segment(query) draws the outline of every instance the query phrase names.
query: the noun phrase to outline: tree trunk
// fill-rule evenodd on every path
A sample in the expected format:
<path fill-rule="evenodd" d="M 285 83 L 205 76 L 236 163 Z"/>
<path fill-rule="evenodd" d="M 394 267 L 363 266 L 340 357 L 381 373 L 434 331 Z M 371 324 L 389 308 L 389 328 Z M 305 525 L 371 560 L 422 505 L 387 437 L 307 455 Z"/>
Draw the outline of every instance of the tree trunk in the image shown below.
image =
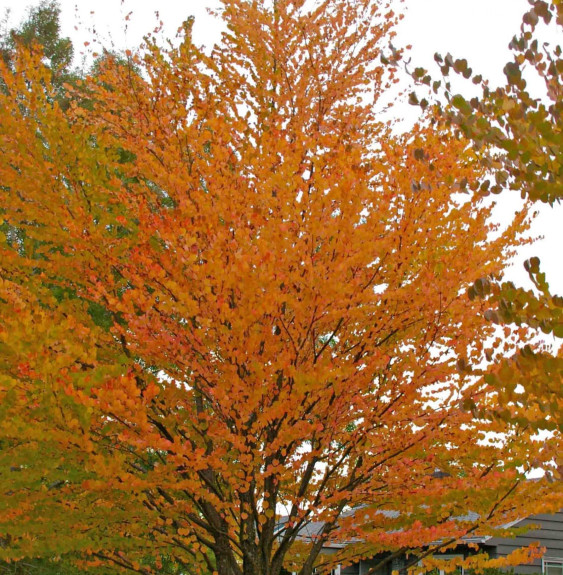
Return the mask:
<path fill-rule="evenodd" d="M 215 552 L 216 564 L 216 568 L 219 575 L 241 575 L 240 567 L 238 568 L 232 564 L 232 559 L 230 553 Z"/>

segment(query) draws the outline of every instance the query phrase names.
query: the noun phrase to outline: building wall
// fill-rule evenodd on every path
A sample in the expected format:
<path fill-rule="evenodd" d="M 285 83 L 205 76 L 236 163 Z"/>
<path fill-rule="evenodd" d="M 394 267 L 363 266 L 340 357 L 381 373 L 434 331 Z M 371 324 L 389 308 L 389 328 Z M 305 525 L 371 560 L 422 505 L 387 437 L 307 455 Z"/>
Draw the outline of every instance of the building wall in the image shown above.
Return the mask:
<path fill-rule="evenodd" d="M 363 560 L 360 562 L 359 575 L 363 575 L 368 572 L 371 568 L 376 566 L 381 561 L 381 557 L 377 557 L 370 560 Z M 377 575 L 388 575 L 391 571 L 390 565 L 388 564 L 378 570 Z"/>
<path fill-rule="evenodd" d="M 560 512 L 552 515 L 542 514 L 530 516 L 517 524 L 518 527 L 532 524 L 541 526 L 541 529 L 533 529 L 522 535 L 512 538 L 493 538 L 487 541 L 487 546 L 492 546 L 496 547 L 495 555 L 498 557 L 503 557 L 518 548 L 527 546 L 534 542 L 540 542 L 541 546 L 546 548 L 544 558 L 550 558 L 563 559 L 563 509 Z M 541 568 L 542 564 L 541 559 L 529 565 L 520 565 L 514 568 L 515 573 L 526 575 L 537 573 L 541 573 Z"/>

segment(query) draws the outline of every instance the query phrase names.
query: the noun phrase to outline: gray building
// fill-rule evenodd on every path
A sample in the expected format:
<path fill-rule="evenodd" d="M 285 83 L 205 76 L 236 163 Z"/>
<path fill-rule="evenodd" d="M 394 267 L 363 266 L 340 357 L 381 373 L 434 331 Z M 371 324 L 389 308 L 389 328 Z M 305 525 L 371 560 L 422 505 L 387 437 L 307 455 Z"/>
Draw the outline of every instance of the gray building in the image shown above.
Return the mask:
<path fill-rule="evenodd" d="M 490 555 L 496 557 L 504 557 L 516 549 L 527 546 L 534 542 L 539 542 L 546 550 L 542 559 L 527 565 L 520 565 L 514 568 L 515 572 L 525 575 L 535 573 L 543 573 L 547 575 L 563 575 L 563 510 L 552 515 L 544 514 L 533 515 L 515 523 L 516 528 L 531 525 L 537 525 L 540 529 L 531 529 L 524 534 L 513 538 L 507 538 L 493 537 L 486 541 L 484 545 L 485 549 L 489 550 Z"/>
<path fill-rule="evenodd" d="M 530 564 L 518 565 L 512 568 L 515 573 L 523 575 L 539 574 L 548 575 L 563 575 L 563 509 L 559 512 L 551 515 L 545 514 L 534 515 L 512 523 L 505 527 L 524 527 L 530 525 L 537 526 L 522 534 L 512 538 L 483 536 L 474 536 L 464 539 L 457 548 L 447 553 L 437 555 L 444 559 L 468 555 L 476 553 L 474 546 L 477 545 L 480 551 L 485 551 L 493 558 L 505 557 L 518 548 L 526 547 L 537 541 L 545 550 L 543 557 Z M 365 575 L 385 557 L 380 556 L 370 560 L 362 560 L 358 563 L 344 567 L 338 567 L 332 571 L 332 575 Z M 377 571 L 377 575 L 391 575 L 392 571 L 402 571 L 406 564 L 406 559 L 400 557 L 394 559 Z M 303 539 L 314 538 L 314 533 L 320 530 L 321 524 L 311 524 L 303 535 Z M 333 553 L 347 544 L 334 544 L 326 548 L 326 553 Z M 464 575 L 461 569 L 452 575 Z M 443 571 L 434 575 L 445 575 Z"/>

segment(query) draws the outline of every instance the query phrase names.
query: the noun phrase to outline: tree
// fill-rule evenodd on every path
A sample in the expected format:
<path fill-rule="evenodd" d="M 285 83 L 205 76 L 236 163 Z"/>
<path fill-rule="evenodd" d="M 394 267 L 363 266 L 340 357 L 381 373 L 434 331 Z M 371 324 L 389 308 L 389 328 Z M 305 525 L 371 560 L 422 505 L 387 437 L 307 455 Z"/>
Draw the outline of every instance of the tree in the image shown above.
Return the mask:
<path fill-rule="evenodd" d="M 543 42 L 537 25 L 552 26 L 561 33 L 563 26 L 563 5 L 558 1 L 530 0 L 530 10 L 524 14 L 520 31 L 509 44 L 515 56 L 505 65 L 506 85 L 493 89 L 470 69 L 466 60 L 456 60 L 449 54 L 444 58 L 435 56 L 445 77 L 453 71 L 481 86 L 482 94 L 468 101 L 460 94 L 453 94 L 449 83 L 445 82 L 444 93 L 450 105 L 443 108 L 438 104 L 433 108 L 436 120 L 455 127 L 470 141 L 488 174 L 475 185 L 474 191 L 485 195 L 489 193 L 518 192 L 522 198 L 552 205 L 560 202 L 563 195 L 563 132 L 561 118 L 563 110 L 563 63 L 561 47 Z M 508 359 L 501 356 L 485 377 L 500 390 L 503 401 L 492 410 L 494 415 L 547 431 L 563 428 L 561 386 L 563 379 L 563 347 L 559 342 L 557 350 L 533 349 L 523 341 L 520 350 Z M 537 336 L 552 336 L 556 340 L 563 338 L 563 298 L 551 293 L 538 258 L 531 258 L 525 265 L 535 291 L 518 288 L 511 282 L 502 283 L 492 278 L 481 278 L 470 292 L 471 297 L 487 298 L 496 309 L 488 312 L 488 319 L 498 325 L 528 325 Z M 414 74 L 430 85 L 431 79 L 425 70 L 419 69 Z M 528 85 L 535 78 L 542 89 L 534 96 Z M 436 93 L 441 86 L 439 81 L 432 84 Z"/>
<path fill-rule="evenodd" d="M 18 43 L 31 48 L 35 46 L 40 48 L 52 73 L 51 84 L 55 89 L 56 97 L 63 98 L 64 90 L 63 84 L 76 81 L 77 73 L 72 68 L 74 50 L 71 40 L 67 37 L 61 37 L 60 22 L 60 6 L 56 0 L 42 0 L 37 6 L 30 9 L 26 19 L 19 27 L 4 31 L 0 37 L 0 56 L 9 67 L 12 63 Z M 60 103 L 64 106 L 66 102 L 62 99 Z"/>
<path fill-rule="evenodd" d="M 466 294 L 478 278 L 499 274 L 526 224 L 525 210 L 500 237 L 491 237 L 490 210 L 475 193 L 459 198 L 460 188 L 474 185 L 486 173 L 465 139 L 446 126 L 436 129 L 427 121 L 399 137 L 378 116 L 379 97 L 394 84 L 398 54 L 379 60 L 397 17 L 378 1 L 327 1 L 309 8 L 304 0 L 278 0 L 273 3 L 225 0 L 223 14 L 228 31 L 210 56 L 191 43 L 188 21 L 179 48 L 162 49 L 151 41 L 125 65 L 108 56 L 76 92 L 68 111 L 57 104 L 50 76 L 39 55 L 18 47 L 13 67 L 1 67 L 6 89 L 0 100 L 0 177 L 5 221 L 26 234 L 2 237 L 0 298 L 1 490 L 0 515 L 1 557 L 8 559 L 73 551 L 127 570 L 148 573 L 160 570 L 161 557 L 169 558 L 185 572 L 227 575 L 280 575 L 283 566 L 304 575 L 378 552 L 408 552 L 450 545 L 469 532 L 487 533 L 530 509 L 559 507 L 561 494 L 547 480 L 529 485 L 524 473 L 536 464 L 549 466 L 559 436 L 533 442 L 534 431 L 507 419 L 479 417 L 479 412 L 499 403 L 499 389 L 472 373 L 472 365 L 491 363 L 484 352 L 495 328 L 484 318 L 485 303 Z M 508 329 L 495 345 L 508 355 L 526 335 L 526 329 Z M 359 541 L 328 559 L 320 551 L 330 540 Z M 309 542 L 301 533 L 313 521 L 324 522 L 318 538 Z M 79 105 L 86 93 L 91 106 Z"/>
<path fill-rule="evenodd" d="M 77 73 L 71 69 L 73 54 L 73 47 L 69 38 L 62 38 L 60 34 L 60 8 L 57 2 L 43 1 L 37 6 L 30 9 L 25 20 L 16 28 L 8 29 L 8 12 L 4 21 L 4 26 L 0 33 L 0 56 L 7 66 L 12 66 L 18 44 L 28 47 L 39 46 L 45 58 L 44 62 L 52 71 L 51 81 L 56 90 L 56 95 L 61 105 L 66 105 L 63 86 L 64 82 L 70 82 L 76 79 Z M 11 563 L 0 562 L 0 573 L 8 575 L 26 575 L 34 573 L 61 575 L 72 575 L 83 572 L 74 566 L 71 561 L 58 555 L 54 558 L 27 559 L 19 562 Z M 0 225 L 4 234 L 8 236 L 11 242 L 22 242 L 21 230 L 8 226 L 2 221 Z M 3 219 L 3 210 L 0 208 L 0 219 Z M 5 88 L 0 79 L 0 89 Z M 18 466 L 9 466 L 15 471 Z M 3 443 L 2 448 L 7 448 Z"/>

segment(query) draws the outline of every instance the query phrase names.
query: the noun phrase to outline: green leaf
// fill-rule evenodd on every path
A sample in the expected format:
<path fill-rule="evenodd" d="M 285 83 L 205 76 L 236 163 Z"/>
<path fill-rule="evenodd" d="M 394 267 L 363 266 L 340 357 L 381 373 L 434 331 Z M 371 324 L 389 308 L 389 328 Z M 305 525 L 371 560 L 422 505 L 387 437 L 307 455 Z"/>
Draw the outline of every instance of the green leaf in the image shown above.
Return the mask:
<path fill-rule="evenodd" d="M 462 95 L 458 94 L 452 98 L 452 105 L 463 113 L 469 115 L 471 112 L 471 106 Z"/>
<path fill-rule="evenodd" d="M 521 79 L 521 71 L 517 63 L 512 62 L 508 62 L 504 68 L 503 71 L 507 77 L 509 84 L 518 84 Z"/>

